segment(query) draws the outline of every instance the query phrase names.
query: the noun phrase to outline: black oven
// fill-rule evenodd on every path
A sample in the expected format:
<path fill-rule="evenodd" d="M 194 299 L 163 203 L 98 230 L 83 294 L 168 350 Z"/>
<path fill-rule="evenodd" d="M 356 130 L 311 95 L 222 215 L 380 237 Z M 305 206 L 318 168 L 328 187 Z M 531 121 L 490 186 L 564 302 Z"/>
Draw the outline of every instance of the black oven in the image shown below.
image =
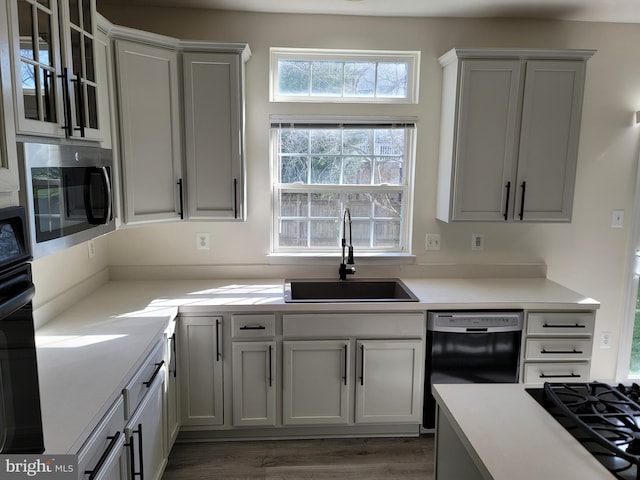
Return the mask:
<path fill-rule="evenodd" d="M 0 208 L 0 453 L 42 453 L 44 449 L 35 340 L 31 301 L 34 293 L 30 266 L 31 255 L 28 241 L 27 226 L 24 208 L 20 207 Z"/>
<path fill-rule="evenodd" d="M 112 192 L 111 188 L 112 166 L 111 151 L 92 146 L 59 145 L 38 143 L 19 143 L 19 149 L 22 171 L 21 204 L 26 207 L 30 226 L 32 250 L 33 256 L 37 258 L 85 241 L 114 230 L 115 224 L 112 212 Z"/>

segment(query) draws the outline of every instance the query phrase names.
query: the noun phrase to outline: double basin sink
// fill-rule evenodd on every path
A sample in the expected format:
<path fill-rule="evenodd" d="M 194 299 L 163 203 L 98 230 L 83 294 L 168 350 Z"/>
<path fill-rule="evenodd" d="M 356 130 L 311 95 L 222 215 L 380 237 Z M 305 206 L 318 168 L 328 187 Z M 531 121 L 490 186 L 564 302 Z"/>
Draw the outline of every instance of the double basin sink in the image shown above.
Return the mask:
<path fill-rule="evenodd" d="M 416 302 L 419 300 L 400 279 L 353 279 L 347 280 L 325 279 L 286 279 L 284 286 L 284 295 L 285 303 L 320 303 L 343 302 Z"/>

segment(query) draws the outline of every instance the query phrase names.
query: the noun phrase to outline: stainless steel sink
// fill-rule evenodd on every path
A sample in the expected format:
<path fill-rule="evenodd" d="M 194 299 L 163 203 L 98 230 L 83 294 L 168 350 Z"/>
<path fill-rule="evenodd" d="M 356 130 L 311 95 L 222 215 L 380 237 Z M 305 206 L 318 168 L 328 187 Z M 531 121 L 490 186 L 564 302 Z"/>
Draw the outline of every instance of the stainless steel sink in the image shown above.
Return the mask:
<path fill-rule="evenodd" d="M 329 279 L 286 279 L 284 286 L 284 298 L 286 303 L 319 303 L 342 302 L 415 302 L 419 300 L 400 279 L 351 279 L 347 280 Z"/>

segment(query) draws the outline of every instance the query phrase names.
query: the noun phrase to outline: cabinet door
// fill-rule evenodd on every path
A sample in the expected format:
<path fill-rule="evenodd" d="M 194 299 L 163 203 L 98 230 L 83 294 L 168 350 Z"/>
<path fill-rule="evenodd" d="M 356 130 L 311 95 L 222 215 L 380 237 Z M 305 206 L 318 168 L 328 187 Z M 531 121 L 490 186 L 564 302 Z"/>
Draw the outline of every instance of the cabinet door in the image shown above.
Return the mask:
<path fill-rule="evenodd" d="M 283 343 L 284 358 L 283 423 L 288 424 L 345 424 L 349 422 L 350 374 L 350 343 L 346 340 L 334 341 L 288 341 Z"/>
<path fill-rule="evenodd" d="M 102 133 L 99 123 L 99 108 L 98 97 L 100 89 L 106 88 L 106 78 L 99 78 L 96 60 L 96 13 L 95 0 L 59 0 L 60 27 L 63 68 L 67 70 L 69 76 L 68 87 L 68 120 L 71 124 L 69 136 L 97 140 L 102 140 Z"/>
<path fill-rule="evenodd" d="M 166 48 L 141 44 L 126 40 L 116 40 L 117 81 L 118 85 L 123 178 L 124 214 L 124 223 L 136 223 L 180 219 L 180 214 L 181 147 L 180 134 L 178 66 L 178 55 L 176 51 Z"/>
<path fill-rule="evenodd" d="M 32 0 L 14 0 L 6 2 L 8 7 L 12 45 L 11 54 L 13 65 L 16 116 L 18 133 L 62 137 L 66 136 L 63 127 L 65 123 L 63 110 L 62 83 L 58 78 L 62 73 L 60 46 L 58 2 L 54 0 L 43 2 Z"/>
<path fill-rule="evenodd" d="M 208 219 L 223 219 L 240 220 L 244 218 L 243 125 L 242 81 L 241 72 L 243 63 L 239 54 L 223 53 L 198 53 L 183 54 L 185 131 L 185 145 L 187 172 L 187 210 L 189 219 L 195 220 Z"/>
<path fill-rule="evenodd" d="M 180 385 L 181 395 L 180 402 L 182 415 L 181 420 L 182 425 L 221 425 L 223 421 L 223 382 L 222 341 L 222 317 L 179 317 L 179 351 Z"/>
<path fill-rule="evenodd" d="M 421 419 L 423 381 L 423 349 L 421 340 L 399 340 L 395 341 L 377 340 L 357 341 L 356 407 L 356 423 L 419 423 Z"/>
<path fill-rule="evenodd" d="M 527 61 L 517 177 L 516 212 L 522 211 L 522 218 L 516 218 L 525 221 L 570 221 L 571 217 L 581 117 L 586 62 L 582 61 Z"/>
<path fill-rule="evenodd" d="M 276 388 L 277 384 L 276 353 L 276 341 L 268 342 L 234 342 L 232 363 L 233 371 L 233 425 L 275 425 L 276 419 Z"/>
<path fill-rule="evenodd" d="M 171 322 L 170 326 L 165 332 L 165 364 L 167 365 L 166 394 L 167 442 L 168 450 L 171 449 L 178 435 L 180 426 L 180 408 L 178 386 L 177 357 L 176 359 L 177 350 L 176 341 L 175 322 Z"/>
<path fill-rule="evenodd" d="M 13 192 L 19 190 L 19 177 L 15 133 L 15 121 L 13 103 L 13 94 L 10 55 L 0 55 L 0 192 Z M 9 52 L 9 46 L 7 10 L 0 7 L 0 52 Z"/>
<path fill-rule="evenodd" d="M 134 474 L 148 480 L 159 480 L 162 475 L 168 456 L 165 444 L 166 438 L 165 432 L 164 405 L 165 371 L 162 369 L 150 386 L 148 391 L 142 402 L 127 424 L 126 433 L 130 445 L 129 468 L 133 478 Z"/>
<path fill-rule="evenodd" d="M 522 63 L 516 60 L 463 60 L 460 74 L 457 109 L 457 124 L 455 144 L 455 182 L 453 186 L 453 220 L 493 220 L 504 221 L 507 207 L 511 213 L 514 185 L 510 184 L 515 176 L 515 161 L 517 150 L 517 131 L 520 108 L 520 90 Z"/>

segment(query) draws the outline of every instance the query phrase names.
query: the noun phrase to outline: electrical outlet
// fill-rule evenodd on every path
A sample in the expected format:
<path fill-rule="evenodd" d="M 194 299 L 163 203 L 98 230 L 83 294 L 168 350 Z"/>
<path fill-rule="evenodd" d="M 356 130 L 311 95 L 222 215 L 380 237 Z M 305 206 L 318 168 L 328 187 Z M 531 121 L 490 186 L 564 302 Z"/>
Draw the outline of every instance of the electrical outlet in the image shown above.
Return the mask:
<path fill-rule="evenodd" d="M 425 243 L 425 250 L 440 250 L 441 243 L 440 240 L 440 234 L 426 234 Z"/>
<path fill-rule="evenodd" d="M 208 233 L 197 233 L 196 236 L 196 246 L 197 250 L 209 250 L 210 248 L 210 234 Z"/>
<path fill-rule="evenodd" d="M 614 228 L 623 228 L 624 222 L 624 211 L 622 210 L 615 210 L 612 212 L 612 216 L 611 227 Z"/>
<path fill-rule="evenodd" d="M 484 235 L 482 234 L 472 234 L 472 240 L 471 249 L 475 251 L 482 251 L 484 248 Z"/>
<path fill-rule="evenodd" d="M 93 259 L 95 256 L 95 244 L 93 239 L 92 239 L 87 242 L 88 247 L 88 257 L 89 259 Z"/>
<path fill-rule="evenodd" d="M 600 343 L 600 348 L 611 348 L 612 346 L 613 336 L 613 332 L 607 331 L 605 332 L 601 332 Z"/>

